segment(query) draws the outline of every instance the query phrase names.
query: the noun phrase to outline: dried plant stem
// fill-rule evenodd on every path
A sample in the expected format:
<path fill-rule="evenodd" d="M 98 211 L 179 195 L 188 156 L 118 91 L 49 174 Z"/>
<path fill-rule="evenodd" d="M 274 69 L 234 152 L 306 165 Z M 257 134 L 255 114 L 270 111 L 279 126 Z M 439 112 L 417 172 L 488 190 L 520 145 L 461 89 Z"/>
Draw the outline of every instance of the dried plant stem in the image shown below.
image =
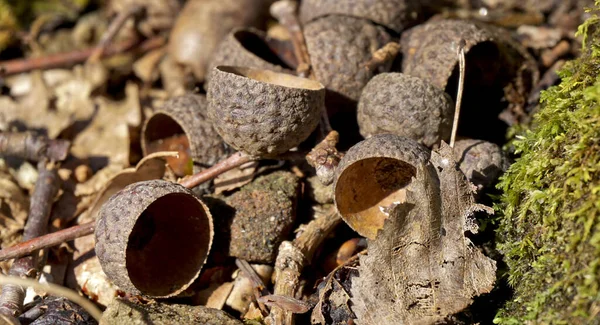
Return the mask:
<path fill-rule="evenodd" d="M 99 42 L 93 50 L 88 59 L 87 62 L 92 63 L 97 63 L 102 57 L 105 51 L 119 31 L 129 18 L 133 16 L 137 15 L 142 11 L 143 7 L 137 5 L 133 5 L 133 6 L 124 11 L 120 12 L 111 23 L 106 32 L 102 36 Z"/>
<path fill-rule="evenodd" d="M 232 169 L 240 166 L 248 162 L 257 160 L 258 158 L 247 154 L 242 152 L 237 152 L 226 159 L 216 164 L 211 167 L 193 175 L 182 179 L 179 183 L 183 186 L 187 188 L 193 188 L 205 182 L 215 178 L 221 174 Z"/>
<path fill-rule="evenodd" d="M 0 261 L 16 258 L 18 258 L 29 255 L 35 251 L 55 246 L 74 239 L 94 233 L 95 223 L 93 222 L 87 223 L 75 226 L 43 236 L 37 237 L 2 250 L 0 252 Z"/>
<path fill-rule="evenodd" d="M 70 144 L 70 142 L 65 140 L 54 140 L 41 136 L 37 136 L 29 132 L 18 133 L 4 132 L 0 134 L 0 156 L 15 156 L 24 159 L 38 161 L 44 159 L 56 161 L 62 161 L 67 157 Z"/>
<path fill-rule="evenodd" d="M 49 283 L 41 283 L 33 279 L 21 278 L 13 276 L 0 275 L 0 284 L 5 285 L 3 286 L 12 285 L 22 287 L 32 287 L 39 290 L 47 292 L 53 295 L 66 298 L 82 307 L 95 319 L 99 321 L 103 313 L 90 301 L 84 298 L 74 291 L 58 285 Z"/>
<path fill-rule="evenodd" d="M 59 178 L 55 167 L 43 161 L 38 164 L 39 174 L 31 200 L 29 215 L 25 227 L 23 239 L 28 240 L 44 235 L 47 231 L 48 223 L 53 201 L 59 189 Z M 19 285 L 11 284 L 5 284 L 2 288 L 2 292 L 0 296 L 0 313 L 9 316 L 15 317 L 19 315 L 23 306 L 23 302 L 25 295 L 25 288 Z M 37 255 L 33 254 L 16 260 L 11 267 L 8 273 L 11 276 L 36 278 L 38 271 L 38 264 Z"/>
<path fill-rule="evenodd" d="M 295 54 L 298 64 L 297 71 L 300 77 L 308 77 L 310 73 L 310 57 L 308 53 L 304 36 L 300 23 L 296 14 L 298 5 L 297 1 L 289 0 L 280 0 L 272 4 L 270 8 L 271 15 L 277 19 L 281 25 L 282 25 L 289 31 Z"/>
<path fill-rule="evenodd" d="M 321 142 L 316 145 L 306 157 L 307 162 L 316 169 L 317 176 L 322 183 L 326 185 L 331 184 L 333 181 L 335 171 L 344 154 L 337 151 L 336 146 L 339 140 L 339 132 L 332 130 L 325 137 Z"/>
<path fill-rule="evenodd" d="M 373 72 L 377 70 L 380 67 L 390 63 L 394 60 L 399 52 L 400 48 L 400 44 L 396 42 L 389 42 L 379 49 L 374 52 L 370 60 L 365 64 L 365 68 L 370 71 Z"/>
<path fill-rule="evenodd" d="M 455 106 L 455 111 L 453 125 L 450 142 L 450 147 L 453 148 L 455 143 L 456 139 L 461 107 L 464 88 L 465 70 L 465 53 L 464 49 L 466 45 L 465 39 L 461 39 L 459 42 L 457 51 L 459 63 L 459 81 Z"/>
<path fill-rule="evenodd" d="M 95 48 L 86 49 L 40 57 L 22 59 L 18 59 L 0 62 L 0 76 L 4 76 L 26 72 L 38 69 L 47 69 L 72 66 L 76 64 L 84 62 L 93 52 Z M 136 52 L 143 53 L 160 47 L 164 45 L 166 41 L 163 37 L 155 37 L 140 43 L 138 39 L 132 39 L 108 46 L 104 52 L 105 57 L 122 53 L 130 50 L 139 44 L 136 48 Z"/>
<path fill-rule="evenodd" d="M 330 212 L 319 218 L 312 220 L 303 230 L 303 231 L 293 242 L 285 241 L 281 244 L 275 265 L 275 282 L 274 295 L 285 296 L 295 298 L 296 294 L 300 288 L 300 276 L 304 267 L 311 261 L 316 250 L 322 243 L 327 236 L 341 221 L 341 217 L 332 206 Z M 284 309 L 279 306 L 272 305 L 270 314 L 265 320 L 267 324 L 274 325 L 289 325 L 293 324 L 293 311 Z"/>

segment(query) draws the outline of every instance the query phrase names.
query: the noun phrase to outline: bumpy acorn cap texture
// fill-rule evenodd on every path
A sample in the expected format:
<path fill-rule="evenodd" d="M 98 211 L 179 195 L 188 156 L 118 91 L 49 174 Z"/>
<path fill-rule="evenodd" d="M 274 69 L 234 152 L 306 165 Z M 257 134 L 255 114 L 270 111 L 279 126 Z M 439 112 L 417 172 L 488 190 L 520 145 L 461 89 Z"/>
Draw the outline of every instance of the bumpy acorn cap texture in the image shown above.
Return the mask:
<path fill-rule="evenodd" d="M 228 144 L 238 150 L 253 155 L 264 157 L 273 157 L 283 153 L 298 145 L 308 137 L 319 123 L 321 111 L 324 105 L 325 90 L 322 84 L 316 81 L 276 72 L 239 67 L 221 66 L 213 69 L 208 94 L 209 107 L 208 112 L 216 130 Z"/>
<path fill-rule="evenodd" d="M 333 15 L 344 15 L 367 19 L 373 22 L 384 26 L 399 33 L 417 22 L 422 15 L 422 8 L 421 1 L 409 0 L 379 0 L 375 1 L 371 0 L 303 0 L 300 9 L 300 18 L 303 25 L 313 20 L 324 16 Z"/>
<path fill-rule="evenodd" d="M 212 243 L 213 235 L 213 226 L 212 217 L 206 206 L 189 190 L 180 185 L 160 180 L 152 180 L 131 184 L 115 194 L 101 208 L 95 232 L 96 245 L 95 250 L 103 270 L 112 282 L 122 290 L 135 295 L 144 295 L 152 297 L 168 297 L 176 295 L 186 289 L 199 274 L 206 259 Z"/>
<path fill-rule="evenodd" d="M 143 154 L 148 156 L 148 146 L 154 141 L 167 138 L 171 136 L 184 133 L 187 137 L 189 142 L 191 156 L 194 162 L 194 173 L 204 168 L 209 167 L 227 157 L 233 151 L 225 143 L 213 127 L 207 115 L 208 103 L 204 95 L 189 94 L 172 98 L 168 100 L 159 108 L 145 122 L 142 129 L 141 143 Z"/>
<path fill-rule="evenodd" d="M 453 106 L 451 98 L 445 92 L 423 80 L 400 73 L 384 73 L 376 76 L 367 84 L 362 93 L 359 102 L 357 116 L 361 134 L 366 138 L 379 134 L 390 133 L 411 138 L 428 147 L 438 145 L 442 139 L 447 141 L 450 136 L 452 125 Z"/>
<path fill-rule="evenodd" d="M 203 1 L 188 1 L 180 12 L 169 36 L 168 52 L 175 62 L 190 67 L 198 81 L 204 81 L 206 74 L 211 72 L 207 69 L 214 52 L 220 43 L 232 29 L 245 26 L 251 26 L 260 27 L 267 17 L 269 6 L 275 0 L 205 0 Z"/>
<path fill-rule="evenodd" d="M 258 69 L 262 69 L 291 74 L 295 73 L 286 64 L 269 46 L 267 42 L 267 34 L 255 28 L 240 28 L 233 31 L 222 41 L 209 64 L 209 71 L 218 66 L 224 65 L 229 66 L 239 66 Z M 207 74 L 204 86 L 207 90 L 211 73 Z"/>
<path fill-rule="evenodd" d="M 458 63 L 457 49 L 461 38 L 465 40 L 465 53 L 467 53 L 477 45 L 487 42 L 494 43 L 498 48 L 504 70 L 518 70 L 524 66 L 532 75 L 532 84 L 536 83 L 538 76 L 535 60 L 520 45 L 515 42 L 501 29 L 475 22 L 456 20 L 440 20 L 425 23 L 412 28 L 403 33 L 400 41 L 403 58 L 402 63 L 402 72 L 412 76 L 418 77 L 431 83 L 441 89 L 445 89 L 449 79 Z M 470 60 L 466 60 L 468 65 Z"/>
<path fill-rule="evenodd" d="M 347 224 L 361 235 L 371 239 L 375 238 L 378 230 L 382 228 L 391 207 L 395 204 L 403 203 L 405 199 L 405 188 L 416 174 L 419 166 L 426 165 L 429 159 L 430 151 L 412 139 L 390 134 L 384 134 L 371 137 L 351 147 L 338 166 L 334 182 L 334 198 L 337 210 Z"/>
<path fill-rule="evenodd" d="M 382 27 L 363 19 L 345 16 L 327 16 L 308 23 L 304 28 L 307 48 L 311 59 L 312 68 L 317 79 L 327 87 L 327 89 L 352 101 L 358 101 L 362 90 L 369 80 L 373 77 L 374 73 L 365 68 L 365 64 L 371 59 L 374 52 L 392 40 L 388 32 Z"/>
<path fill-rule="evenodd" d="M 493 143 L 481 140 L 469 139 L 463 139 L 456 142 L 454 148 L 454 155 L 460 169 L 466 176 L 468 180 L 481 190 L 494 184 L 502 173 L 508 169 L 509 165 L 509 160 L 505 154 L 499 146 Z"/>

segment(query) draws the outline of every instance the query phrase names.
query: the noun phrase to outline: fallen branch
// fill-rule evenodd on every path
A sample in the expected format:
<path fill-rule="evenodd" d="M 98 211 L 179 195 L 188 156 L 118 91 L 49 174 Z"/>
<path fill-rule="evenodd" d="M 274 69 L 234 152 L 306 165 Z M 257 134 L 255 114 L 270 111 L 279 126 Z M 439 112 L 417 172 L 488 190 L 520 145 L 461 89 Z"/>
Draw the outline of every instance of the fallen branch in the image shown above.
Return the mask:
<path fill-rule="evenodd" d="M 48 69 L 72 66 L 76 64 L 85 62 L 94 51 L 94 47 L 81 50 L 77 50 L 70 52 L 62 53 L 41 57 L 11 60 L 0 62 L 0 76 L 6 76 L 30 71 L 38 69 Z M 143 53 L 163 46 L 166 42 L 163 37 L 155 37 L 140 43 L 138 39 L 132 39 L 108 46 L 104 52 L 105 57 L 111 56 L 123 53 L 130 50 L 135 47 L 136 52 Z"/>
<path fill-rule="evenodd" d="M 70 142 L 66 140 L 53 140 L 42 136 L 38 136 L 30 132 L 18 133 L 5 132 L 0 134 L 0 156 L 13 156 L 29 160 L 38 161 L 45 159 L 53 161 L 62 161 L 67 157 L 70 144 Z"/>
<path fill-rule="evenodd" d="M 340 215 L 335 211 L 335 207 L 331 207 L 331 211 L 323 216 L 313 220 L 303 229 L 303 231 L 293 242 L 285 241 L 281 244 L 275 265 L 275 282 L 274 295 L 295 298 L 296 294 L 300 288 L 300 276 L 303 269 L 309 261 L 311 261 L 316 250 L 322 243 L 327 236 L 341 221 Z M 274 325 L 293 325 L 293 312 L 297 312 L 301 309 L 282 309 L 283 304 L 277 305 L 272 305 L 270 314 L 265 320 L 267 324 Z"/>
<path fill-rule="evenodd" d="M 47 232 L 49 218 L 54 198 L 57 194 L 59 189 L 59 178 L 54 164 L 43 161 L 38 164 L 39 174 L 31 200 L 29 215 L 24 232 L 23 239 L 28 240 L 42 236 Z M 8 316 L 15 317 L 19 315 L 23 306 L 23 302 L 25 295 L 25 288 L 19 285 L 11 284 L 5 284 L 2 288 L 2 292 L 0 296 L 0 313 Z M 8 274 L 15 277 L 24 277 L 37 278 L 39 263 L 37 254 L 33 254 L 16 260 L 11 267 Z"/>

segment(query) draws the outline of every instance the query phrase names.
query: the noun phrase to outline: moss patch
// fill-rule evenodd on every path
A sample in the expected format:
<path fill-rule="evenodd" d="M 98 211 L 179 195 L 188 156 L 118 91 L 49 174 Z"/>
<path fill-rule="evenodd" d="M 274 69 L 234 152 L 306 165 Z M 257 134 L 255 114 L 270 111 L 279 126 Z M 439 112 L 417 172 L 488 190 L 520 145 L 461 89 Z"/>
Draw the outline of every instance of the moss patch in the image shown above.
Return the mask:
<path fill-rule="evenodd" d="M 514 142 L 519 157 L 502 178 L 499 187 L 504 192 L 497 207 L 500 214 L 499 245 L 509 267 L 509 281 L 515 290 L 515 296 L 496 317 L 495 322 L 501 324 L 520 324 L 526 322 L 560 324 L 600 324 L 600 38 L 600 1 L 596 1 L 596 9 L 591 9 L 592 16 L 578 31 L 584 39 L 584 48 L 581 57 L 567 64 L 560 73 L 562 80 L 561 84 L 542 93 L 542 108 L 534 118 L 532 128 L 523 134 Z"/>

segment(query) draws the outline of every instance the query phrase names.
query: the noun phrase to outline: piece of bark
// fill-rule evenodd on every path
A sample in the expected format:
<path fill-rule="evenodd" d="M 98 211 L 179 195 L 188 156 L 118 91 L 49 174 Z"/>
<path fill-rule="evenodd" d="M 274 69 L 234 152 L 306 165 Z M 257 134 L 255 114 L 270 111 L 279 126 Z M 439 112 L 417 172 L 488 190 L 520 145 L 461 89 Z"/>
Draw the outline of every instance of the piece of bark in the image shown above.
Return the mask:
<path fill-rule="evenodd" d="M 458 169 L 450 147 L 442 142 L 441 150 L 432 152 L 431 163 L 416 165 L 416 176 L 408 187 L 406 203 L 398 205 L 391 213 L 375 240 L 369 240 L 369 254 L 360 258 L 359 276 L 352 281 L 352 311 L 357 315 L 356 324 L 431 324 L 439 322 L 469 306 L 474 296 L 488 292 L 494 287 L 496 263 L 482 254 L 465 235 L 466 232 L 476 232 L 478 228 L 472 216 L 473 212 L 486 209 L 475 203 L 470 186 L 465 177 Z"/>
<path fill-rule="evenodd" d="M 30 132 L 18 133 L 4 132 L 0 134 L 0 155 L 15 156 L 30 160 L 38 161 L 45 158 L 52 160 L 59 161 L 64 160 L 67 156 L 70 145 L 70 142 L 65 140 L 53 140 L 41 136 L 37 136 Z"/>

